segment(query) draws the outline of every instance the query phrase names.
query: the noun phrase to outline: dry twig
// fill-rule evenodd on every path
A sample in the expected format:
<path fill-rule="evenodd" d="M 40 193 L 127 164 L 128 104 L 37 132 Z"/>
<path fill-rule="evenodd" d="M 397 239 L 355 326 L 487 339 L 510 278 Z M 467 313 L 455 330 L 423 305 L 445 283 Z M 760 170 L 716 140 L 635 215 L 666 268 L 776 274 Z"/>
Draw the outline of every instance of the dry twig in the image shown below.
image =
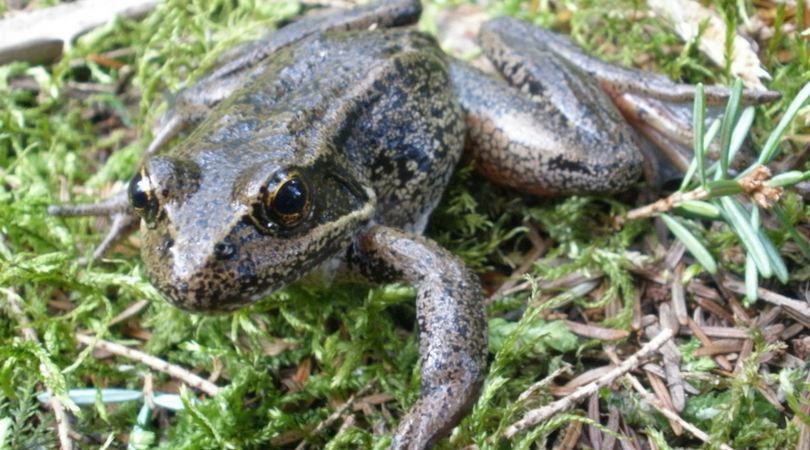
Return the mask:
<path fill-rule="evenodd" d="M 674 333 L 671 329 L 665 329 L 633 355 L 611 371 L 592 383 L 582 387 L 570 395 L 546 406 L 528 411 L 522 419 L 506 428 L 502 434 L 505 438 L 509 439 L 522 430 L 546 420 L 553 415 L 571 409 L 584 398 L 594 394 L 602 387 L 609 385 L 619 377 L 639 366 L 641 362 L 652 354 L 673 337 Z"/>
<path fill-rule="evenodd" d="M 50 387 L 46 384 L 48 396 L 48 401 L 54 413 L 55 419 L 57 423 L 57 432 L 60 442 L 60 446 L 61 450 L 72 450 L 74 447 L 71 435 L 76 434 L 71 428 L 64 405 L 53 392 Z M 16 317 L 21 326 L 20 331 L 24 339 L 39 343 L 39 338 L 35 330 L 29 326 L 30 322 L 15 294 L 8 293 L 7 297 L 11 311 Z M 51 373 L 48 367 L 44 364 L 40 364 L 39 368 L 44 378 L 51 378 Z"/>
<path fill-rule="evenodd" d="M 690 423 L 681 418 L 678 414 L 667 408 L 659 399 L 648 392 L 641 384 L 636 377 L 628 373 L 623 376 L 631 383 L 638 393 L 644 397 L 646 401 L 669 420 L 676 422 L 695 436 L 705 442 L 711 442 L 711 438 L 707 434 Z M 618 364 L 620 360 L 613 349 L 607 348 L 606 352 L 614 363 Z M 722 442 L 719 447 L 723 450 L 734 450 Z M 656 339 L 670 331 L 665 329 L 662 333 L 657 336 Z"/>
<path fill-rule="evenodd" d="M 352 408 L 357 399 L 361 397 L 371 390 L 379 378 L 375 376 L 362 388 L 357 392 L 350 396 L 349 399 L 338 408 L 326 419 L 320 422 L 310 435 L 315 436 L 321 434 L 328 427 L 344 414 L 348 410 Z M 302 441 L 296 448 L 296 450 L 302 450 L 306 447 L 307 443 L 306 441 Z"/>
<path fill-rule="evenodd" d="M 190 386 L 204 392 L 210 396 L 216 396 L 219 391 L 219 387 L 208 381 L 203 379 L 187 370 L 145 353 L 122 345 L 103 340 L 96 341 L 94 337 L 77 334 L 76 339 L 81 343 L 85 345 L 93 345 L 97 348 L 105 350 L 117 355 L 126 357 L 135 361 L 143 363 L 155 370 L 166 373 L 184 382 Z"/>
<path fill-rule="evenodd" d="M 764 183 L 770 179 L 771 173 L 766 166 L 758 166 L 739 181 L 744 193 L 749 197 L 760 207 L 764 209 L 770 209 L 774 202 L 778 201 L 784 189 L 769 187 Z M 630 220 L 653 216 L 657 214 L 670 211 L 685 201 L 709 199 L 709 192 L 701 186 L 691 191 L 685 192 L 678 191 L 667 197 L 645 206 L 631 210 L 626 214 L 626 218 Z"/>

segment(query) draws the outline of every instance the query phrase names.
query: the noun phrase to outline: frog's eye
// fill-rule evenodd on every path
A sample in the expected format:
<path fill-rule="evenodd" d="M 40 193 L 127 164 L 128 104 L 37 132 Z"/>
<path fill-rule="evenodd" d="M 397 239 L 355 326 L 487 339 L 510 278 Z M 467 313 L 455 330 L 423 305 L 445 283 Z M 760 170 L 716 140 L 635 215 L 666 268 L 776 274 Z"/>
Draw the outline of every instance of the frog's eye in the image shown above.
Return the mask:
<path fill-rule="evenodd" d="M 131 181 L 128 188 L 129 201 L 137 214 L 149 222 L 154 216 L 157 209 L 157 204 L 150 178 L 145 168 L 141 168 L 140 170 Z"/>
<path fill-rule="evenodd" d="M 307 183 L 302 174 L 297 171 L 291 171 L 278 174 L 267 188 L 267 192 L 264 202 L 264 208 L 270 222 L 264 224 L 269 228 L 279 227 L 290 228 L 296 226 L 309 216 L 312 208 L 310 190 Z M 271 225 L 271 221 L 277 225 Z"/>
<path fill-rule="evenodd" d="M 308 195 L 308 191 L 305 183 L 301 179 L 294 178 L 283 182 L 276 190 L 272 198 L 270 206 L 280 215 L 288 216 L 301 214 L 305 209 L 309 200 Z"/>

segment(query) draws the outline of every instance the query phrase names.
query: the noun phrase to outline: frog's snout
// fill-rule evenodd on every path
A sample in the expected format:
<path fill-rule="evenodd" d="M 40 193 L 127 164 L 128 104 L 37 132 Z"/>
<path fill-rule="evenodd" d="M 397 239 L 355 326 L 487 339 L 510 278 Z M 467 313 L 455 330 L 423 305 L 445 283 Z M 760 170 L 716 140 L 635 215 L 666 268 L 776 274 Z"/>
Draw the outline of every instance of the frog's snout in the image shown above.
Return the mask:
<path fill-rule="evenodd" d="M 250 258 L 240 258 L 241 250 L 238 244 L 226 239 L 216 243 L 203 241 L 185 242 L 181 239 L 177 242 L 148 233 L 144 235 L 145 244 L 142 248 L 144 260 L 162 260 L 163 264 L 146 266 L 147 275 L 150 281 L 172 305 L 186 311 L 204 314 L 219 314 L 233 311 L 251 304 L 259 297 L 255 294 L 275 290 L 275 280 L 270 277 L 265 278 L 266 283 L 261 283 L 254 264 Z M 152 240 L 160 245 L 153 245 Z"/>
<path fill-rule="evenodd" d="M 212 315 L 231 312 L 246 306 L 254 301 L 242 286 L 246 284 L 241 282 L 225 271 L 218 271 L 213 276 L 211 269 L 203 267 L 198 270 L 185 273 L 174 272 L 164 279 L 161 274 L 149 274 L 149 279 L 158 289 L 167 301 L 182 310 L 198 314 Z"/>

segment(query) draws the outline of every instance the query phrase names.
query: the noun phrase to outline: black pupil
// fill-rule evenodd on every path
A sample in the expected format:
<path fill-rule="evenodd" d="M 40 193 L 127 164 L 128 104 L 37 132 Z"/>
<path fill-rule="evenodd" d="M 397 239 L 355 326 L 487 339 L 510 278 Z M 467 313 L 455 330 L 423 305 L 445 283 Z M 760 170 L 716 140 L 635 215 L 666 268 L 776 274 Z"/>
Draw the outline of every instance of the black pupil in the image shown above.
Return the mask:
<path fill-rule="evenodd" d="M 273 200 L 272 205 L 276 212 L 287 215 L 302 213 L 307 200 L 307 191 L 304 183 L 296 179 L 292 179 L 284 183 L 278 190 Z"/>
<path fill-rule="evenodd" d="M 131 182 L 128 188 L 130 204 L 136 209 L 142 209 L 147 206 L 149 199 L 148 193 L 142 189 L 141 184 L 142 178 L 142 174 L 138 173 Z"/>

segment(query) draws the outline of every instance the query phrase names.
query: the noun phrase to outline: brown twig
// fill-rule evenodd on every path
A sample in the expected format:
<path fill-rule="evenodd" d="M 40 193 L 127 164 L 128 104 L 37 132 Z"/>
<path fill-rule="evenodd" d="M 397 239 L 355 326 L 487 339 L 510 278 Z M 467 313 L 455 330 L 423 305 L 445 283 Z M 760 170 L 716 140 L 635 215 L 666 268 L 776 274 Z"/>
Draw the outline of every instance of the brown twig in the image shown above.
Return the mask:
<path fill-rule="evenodd" d="M 628 220 L 650 217 L 663 212 L 669 212 L 682 202 L 692 200 L 703 200 L 708 197 L 708 193 L 702 186 L 696 189 L 688 192 L 676 192 L 667 197 L 645 206 L 631 210 L 626 215 Z"/>
<path fill-rule="evenodd" d="M 700 326 L 698 326 L 692 318 L 688 318 L 688 324 L 689 328 L 694 334 L 701 342 L 704 347 L 706 346 L 713 345 L 713 342 Z M 721 355 L 716 355 L 714 358 L 718 365 L 725 370 L 730 371 L 732 370 L 732 366 L 725 356 Z"/>
<path fill-rule="evenodd" d="M 48 402 L 52 408 L 57 425 L 57 432 L 60 442 L 60 446 L 61 450 L 73 450 L 74 446 L 71 436 L 76 433 L 71 429 L 65 407 L 46 382 L 45 386 L 48 394 Z M 9 292 L 7 296 L 11 312 L 16 316 L 21 326 L 20 331 L 24 339 L 39 343 L 40 341 L 36 332 L 33 328 L 29 326 L 30 322 L 15 294 Z M 52 374 L 48 367 L 44 364 L 40 364 L 39 368 L 44 378 L 51 378 Z"/>
<path fill-rule="evenodd" d="M 330 426 L 348 410 L 353 407 L 357 399 L 365 395 L 372 388 L 379 378 L 375 376 L 361 389 L 349 397 L 350 398 L 338 408 L 327 418 L 319 423 L 316 428 L 312 431 L 311 435 L 314 436 L 321 434 L 326 428 Z M 302 450 L 307 446 L 307 441 L 303 440 L 296 448 L 296 450 Z"/>
<path fill-rule="evenodd" d="M 617 407 L 611 406 L 609 410 L 607 429 L 615 433 L 619 434 L 619 429 L 621 417 L 620 413 Z M 603 444 L 601 448 L 606 449 L 613 449 L 618 440 L 615 436 L 608 434 L 604 434 Z"/>
<path fill-rule="evenodd" d="M 660 352 L 663 357 L 663 364 L 674 410 L 679 412 L 683 410 L 685 406 L 684 382 L 682 378 L 680 367 L 682 360 L 682 355 L 680 351 L 673 341 L 668 341 L 661 347 Z M 662 328 L 677 330 L 679 329 L 668 303 L 662 303 L 660 307 L 659 321 Z M 653 324 L 645 328 L 648 336 L 655 336 L 659 333 L 658 326 Z"/>
<path fill-rule="evenodd" d="M 672 279 L 671 288 L 672 304 L 673 312 L 680 326 L 687 325 L 688 319 L 688 315 L 685 296 L 685 292 L 682 278 L 685 267 L 684 263 L 680 262 L 675 267 Z"/>
<path fill-rule="evenodd" d="M 190 386 L 204 392 L 210 396 L 216 396 L 219 391 L 219 387 L 208 381 L 176 365 L 171 364 L 161 359 L 122 345 L 103 340 L 95 340 L 95 337 L 77 334 L 76 339 L 81 343 L 85 345 L 94 345 L 94 347 L 105 350 L 117 355 L 126 357 L 135 361 L 143 363 L 155 370 L 166 373 L 184 382 Z"/>
<path fill-rule="evenodd" d="M 786 312 L 797 320 L 810 326 L 810 306 L 805 302 L 789 298 L 763 288 L 758 288 L 757 297 L 775 305 L 783 307 Z M 747 291 L 744 282 L 727 279 L 723 281 L 723 286 L 730 290 L 739 294 L 743 294 Z"/>
<path fill-rule="evenodd" d="M 662 378 L 651 372 L 647 372 L 647 378 L 651 387 L 652 387 L 655 394 L 653 397 L 660 402 L 663 408 L 674 412 L 675 410 L 670 392 L 664 382 Z M 677 437 L 683 434 L 683 427 L 678 421 L 668 418 L 672 430 Z"/>
<path fill-rule="evenodd" d="M 779 200 L 783 192 L 782 188 L 769 187 L 765 183 L 770 179 L 771 173 L 766 166 L 758 166 L 739 181 L 742 191 L 760 207 L 764 209 L 770 209 L 773 203 Z M 678 191 L 665 198 L 648 205 L 630 211 L 625 215 L 628 220 L 651 217 L 657 214 L 670 211 L 685 201 L 709 199 L 710 193 L 701 186 L 691 191 L 683 192 Z"/>
<path fill-rule="evenodd" d="M 711 442 L 711 438 L 707 434 L 690 423 L 681 418 L 678 414 L 668 408 L 656 397 L 648 392 L 641 384 L 636 377 L 628 373 L 624 375 L 638 393 L 644 397 L 648 404 L 655 408 L 669 420 L 678 423 L 684 428 L 689 431 L 692 435 L 705 442 Z M 619 364 L 620 360 L 616 354 L 611 348 L 607 348 L 606 352 L 611 359 L 615 364 Z M 723 450 L 734 450 L 722 442 L 719 447 Z M 656 337 L 656 339 L 671 331 L 666 329 Z"/>
<path fill-rule="evenodd" d="M 571 409 L 584 398 L 594 394 L 601 388 L 610 384 L 622 375 L 639 366 L 641 362 L 655 352 L 666 342 L 674 336 L 672 329 L 665 329 L 633 355 L 618 366 L 603 376 L 591 383 L 578 389 L 573 393 L 557 401 L 543 407 L 528 411 L 523 418 L 505 429 L 502 436 L 509 439 L 522 430 L 546 420 L 553 415 Z"/>
<path fill-rule="evenodd" d="M 580 336 L 610 341 L 614 341 L 626 338 L 631 334 L 625 330 L 619 330 L 567 320 L 564 322 L 568 328 L 574 333 Z"/>

